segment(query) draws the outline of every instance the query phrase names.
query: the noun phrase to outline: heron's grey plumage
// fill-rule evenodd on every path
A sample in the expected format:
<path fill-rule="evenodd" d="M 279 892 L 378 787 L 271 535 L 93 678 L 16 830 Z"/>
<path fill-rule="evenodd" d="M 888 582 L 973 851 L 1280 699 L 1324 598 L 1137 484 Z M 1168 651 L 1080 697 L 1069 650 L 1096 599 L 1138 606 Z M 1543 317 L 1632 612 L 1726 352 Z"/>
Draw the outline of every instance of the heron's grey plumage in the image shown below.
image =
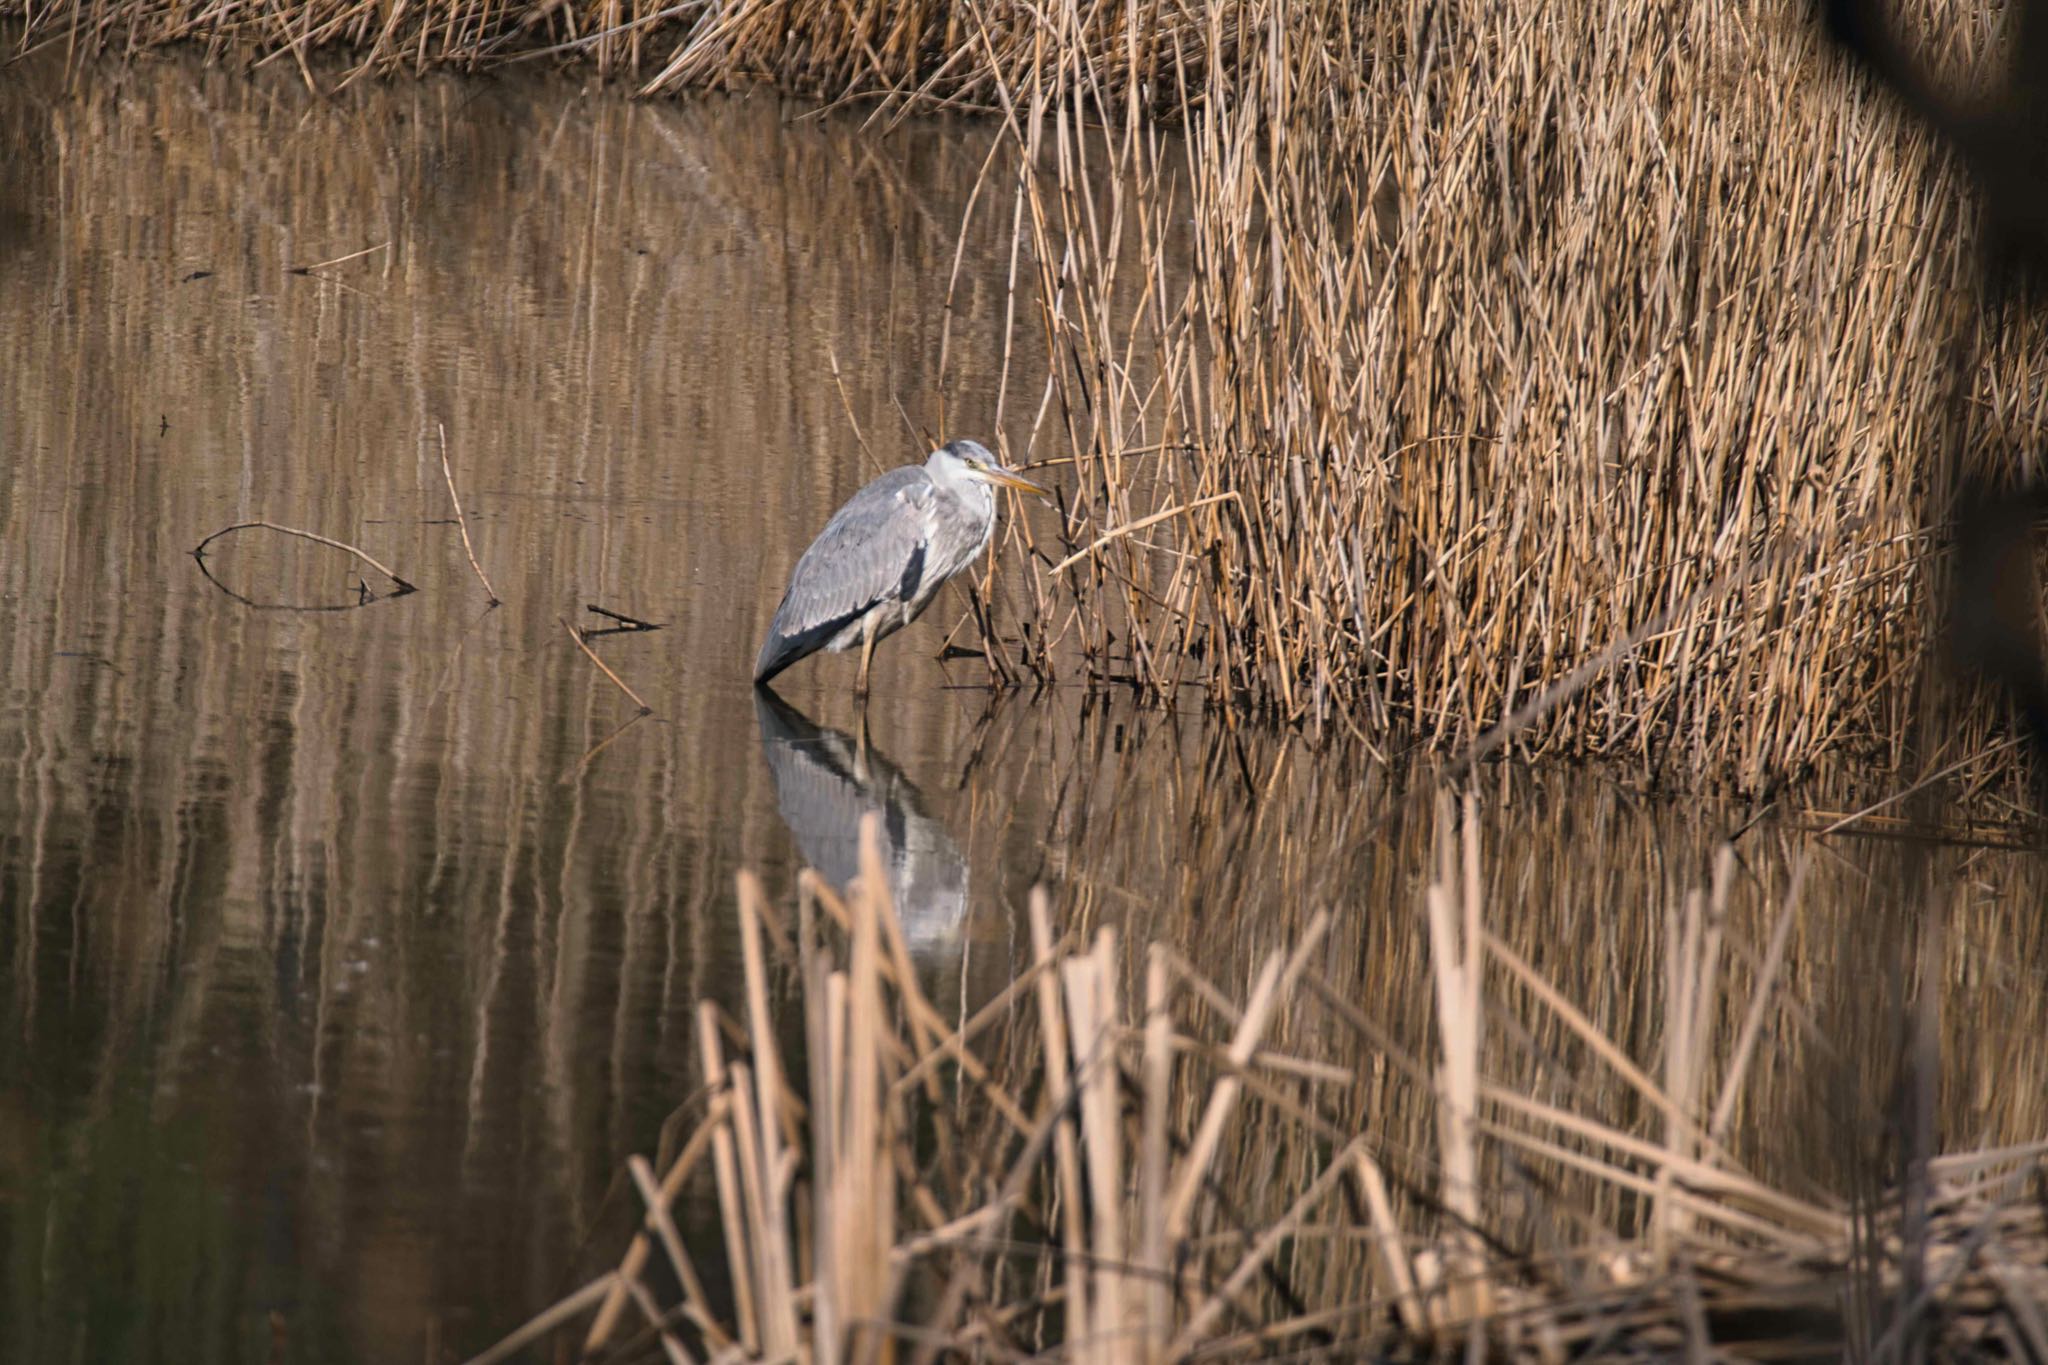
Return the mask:
<path fill-rule="evenodd" d="M 890 470 L 860 489 L 836 513 L 800 558 L 756 661 L 755 682 L 764 683 L 795 662 L 821 650 L 842 650 L 868 636 L 878 640 L 916 619 L 944 582 L 972 562 L 989 543 L 997 512 L 988 477 L 1032 487 L 998 465 L 986 449 L 973 441 L 956 441 L 941 448 L 924 464 Z"/>

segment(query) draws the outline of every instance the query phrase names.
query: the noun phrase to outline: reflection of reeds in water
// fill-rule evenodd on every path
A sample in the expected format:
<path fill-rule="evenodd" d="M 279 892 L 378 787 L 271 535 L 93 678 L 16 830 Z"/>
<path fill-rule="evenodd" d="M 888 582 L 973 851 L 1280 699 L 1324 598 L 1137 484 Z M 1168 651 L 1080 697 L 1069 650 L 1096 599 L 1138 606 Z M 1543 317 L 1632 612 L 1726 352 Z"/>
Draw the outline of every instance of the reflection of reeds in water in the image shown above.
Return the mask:
<path fill-rule="evenodd" d="M 85 1331 L 89 1356 L 119 1358 L 123 1328 L 72 1264 L 134 1265 L 137 1284 L 166 1264 L 275 1267 L 327 1286 L 293 1329 L 350 1341 L 365 1360 L 415 1356 L 427 1324 L 462 1332 L 451 1306 L 543 1289 L 573 1229 L 598 1220 L 615 1159 L 660 1123 L 674 1081 L 694 1067 L 687 1010 L 737 952 L 721 896 L 731 861 L 786 862 L 744 695 L 746 654 L 794 557 L 837 499 L 864 479 L 837 395 L 792 382 L 837 350 L 867 430 L 935 412 L 938 292 L 958 245 L 959 201 L 987 149 L 914 136 L 881 150 L 757 103 L 708 112 L 625 107 L 583 123 L 567 91 L 368 87 L 308 109 L 293 90 L 168 60 L 63 98 L 51 73 L 15 68 L 0 89 L 0 127 L 33 130 L 0 196 L 27 186 L 28 228 L 8 235 L 0 307 L 8 454 L 0 468 L 0 908 L 0 1019 L 26 1046 L 8 1058 L 0 1127 L 33 1135 L 1 1158 L 34 1212 L 6 1222 L 10 1264 L 38 1266 L 0 1306 L 0 1357 L 42 1358 Z M 329 617 L 247 611 L 205 585 L 188 552 L 221 525 L 264 515 L 363 547 L 421 591 Z M 210 565 L 261 601 L 356 600 L 348 555 L 255 531 L 208 548 Z M 579 765 L 628 709 L 556 622 L 596 599 L 673 625 L 600 648 L 662 713 Z M 444 416 L 463 509 L 502 607 L 488 613 L 455 528 L 434 423 Z M 219 1299 L 165 1288 L 156 1330 L 198 1342 L 223 1328 Z M 288 267 L 388 239 L 391 250 L 311 279 Z M 950 369 L 970 395 L 994 384 L 978 341 Z M 895 694 L 928 662 L 909 650 L 877 669 Z M 234 1213 L 190 1218 L 192 1184 L 223 1193 Z M 943 746 L 965 726 L 943 716 L 920 732 Z M 291 1249 L 250 1244 L 281 1228 Z"/>
<path fill-rule="evenodd" d="M 1565 799 L 1554 778 L 1508 771 L 1492 779 L 1484 813 L 1488 930 L 1502 961 L 1518 960 L 1583 1010 L 1592 1030 L 1665 1086 L 1676 1017 L 1711 1044 L 1691 1074 L 1724 1147 L 1761 1181 L 1826 1205 L 1898 1187 L 1904 1168 L 1893 1098 L 1909 1074 L 1897 1046 L 1901 1018 L 1937 995 L 1938 1066 L 1918 1072 L 1933 1093 L 1933 1129 L 1944 1148 L 2023 1142 L 2048 1131 L 2038 1087 L 2003 1084 L 2048 1066 L 2040 1038 L 2000 1021 L 2048 1007 L 2041 994 L 2042 921 L 2010 908 L 2036 902 L 2034 859 L 1986 850 L 1958 851 L 1938 863 L 1929 900 L 1885 844 L 1811 848 L 1780 826 L 1751 827 L 1731 886 L 1720 871 L 1699 914 L 1688 909 L 1688 885 L 1714 863 L 1717 835 L 1748 823 L 1740 804 L 1694 803 L 1648 839 L 1623 833 L 1643 811 L 1626 790 L 1597 781 Z M 1276 942 L 1300 935 L 1316 906 L 1339 911 L 1321 970 L 1343 997 L 1367 1007 L 1390 1050 L 1425 1058 L 1436 1048 L 1433 951 L 1413 869 L 1438 865 L 1432 822 L 1415 809 L 1396 776 L 1240 736 L 1194 741 L 1165 724 L 1045 726 L 1035 740 L 1062 769 L 1118 749 L 1093 782 L 1068 784 L 1052 823 L 1075 832 L 1062 849 L 1064 897 L 1076 928 L 1114 925 L 1127 941 L 1176 944 L 1209 979 L 1244 989 Z M 1490 1078 L 1512 1093 L 1660 1143 L 1671 1136 L 1638 1089 L 1617 1084 L 1587 1038 L 1531 1004 L 1530 985 L 1493 967 Z M 1413 1176 L 1439 1144 L 1431 1078 L 1367 1061 L 1338 1109 L 1344 1132 L 1372 1132 Z M 1266 1191 L 1280 1178 L 1300 1186 L 1321 1169 L 1324 1143 L 1279 1117 L 1233 1154 L 1217 1183 L 1228 1190 Z M 1488 1214 L 1519 1223 L 1523 1245 L 1550 1237 L 1542 1182 L 1519 1183 L 1497 1157 L 1487 1187 L 1506 1196 Z M 1716 1002 L 1702 1013 L 1673 1005 L 1698 970 L 1678 974 L 1690 914 L 1696 940 L 1722 923 Z M 1781 988 L 1760 1020 L 1744 1087 L 1723 1091 L 1719 1079 L 1751 1028 L 1747 1010 L 1782 934 Z M 1582 1197 L 1608 1226 L 1635 1228 L 1653 1196 L 1598 1183 Z M 1913 962 L 1914 927 L 1930 912 L 1949 925 L 1938 969 Z M 1293 1052 L 1318 1052 L 1329 1040 L 1290 1015 L 1275 1023 L 1276 1045 Z M 1119 818 L 1138 791 L 1178 813 L 1167 827 Z"/>
<path fill-rule="evenodd" d="M 699 1018 L 708 1087 L 702 1121 L 661 1180 L 636 1167 L 648 1219 L 621 1263 L 473 1363 L 497 1361 L 596 1304 L 583 1351 L 638 1354 L 627 1305 L 674 1360 L 740 1345 L 749 1356 L 829 1362 L 952 1353 L 1107 1362 L 1314 1352 L 1493 1350 L 1524 1359 L 1826 1356 L 1856 1338 L 1880 1356 L 1911 1341 L 1940 1352 L 2047 1348 L 2048 1223 L 2033 1196 L 2048 1141 L 1918 1159 L 1904 1188 L 1859 1209 L 1790 1192 L 1755 1176 L 1728 1144 L 1730 1115 L 1762 1066 L 1798 896 L 1785 903 L 1746 998 L 1728 992 L 1733 853 L 1671 913 L 1662 1014 L 1654 1023 L 1661 1081 L 1494 934 L 1475 800 L 1439 808 L 1434 875 L 1425 892 L 1435 1037 L 1419 1050 L 1392 1041 L 1379 1010 L 1329 977 L 1331 915 L 1316 913 L 1293 945 L 1268 951 L 1241 997 L 1208 978 L 1171 945 L 1154 943 L 1139 974 L 1107 927 L 1088 942 L 1055 935 L 1042 894 L 1031 902 L 1035 961 L 1008 992 L 1036 997 L 992 1042 L 975 1040 L 1003 1000 L 948 1033 L 919 989 L 891 902 L 875 814 L 865 818 L 860 875 L 844 902 L 815 878 L 802 882 L 796 942 L 809 1084 L 798 1085 L 773 1017 L 759 888 L 740 879 L 748 1004 L 740 1021 L 707 1004 Z M 1569 1036 L 1636 1107 L 1620 1124 L 1518 1079 L 1520 1042 L 1549 1029 Z M 714 1303 L 669 1221 L 669 1205 L 708 1162 L 720 1205 L 731 1303 Z M 1348 1117 L 1347 1102 L 1390 1070 L 1426 1089 L 1434 1140 L 1414 1147 Z M 654 1246 L 665 1248 L 684 1297 L 665 1309 L 643 1278 Z M 1721 1015 L 1741 1020 L 1732 1050 L 1713 1042 Z"/>

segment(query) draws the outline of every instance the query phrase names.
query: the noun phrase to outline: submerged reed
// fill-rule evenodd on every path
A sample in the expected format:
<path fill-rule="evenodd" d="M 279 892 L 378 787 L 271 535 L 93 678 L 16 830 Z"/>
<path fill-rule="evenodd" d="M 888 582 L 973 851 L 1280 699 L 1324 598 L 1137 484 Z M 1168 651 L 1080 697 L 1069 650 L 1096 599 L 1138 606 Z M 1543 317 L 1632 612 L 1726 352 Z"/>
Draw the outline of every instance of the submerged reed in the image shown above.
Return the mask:
<path fill-rule="evenodd" d="M 650 94 L 761 83 L 897 112 L 961 106 L 995 113 L 1012 133 L 1014 195 L 981 194 L 978 211 L 1008 214 L 1027 252 L 1015 270 L 1053 360 L 1037 410 L 1003 422 L 1012 458 L 1072 459 L 1061 545 L 1040 544 L 993 626 L 1001 672 L 1125 681 L 1169 703 L 1192 694 L 1302 724 L 1377 733 L 1393 722 L 1445 747 L 1614 755 L 1764 786 L 1835 750 L 1906 768 L 1931 645 L 1949 493 L 1961 478 L 2030 473 L 2048 346 L 2039 318 L 1985 314 L 1969 265 L 1974 225 L 1955 180 L 1920 133 L 1821 64 L 1813 40 L 1774 3 L 1674 6 L 1607 0 L 1565 16 L 1534 0 L 1482 5 L 1275 0 L 1139 3 L 830 5 L 809 0 L 400 5 L 324 0 L 290 5 L 74 2 L 9 8 L 29 21 L 23 41 L 98 48 L 190 40 L 296 63 L 311 85 L 433 65 L 584 56 Z M 1988 66 L 1993 7 L 1914 5 L 1907 23 L 1951 73 Z M 2002 718 L 1983 704 L 1941 729 L 1965 749 L 1982 749 Z M 344 52 L 347 74 L 314 71 L 317 50 Z"/>
<path fill-rule="evenodd" d="M 1670 915 L 1659 1081 L 1491 933 L 1475 806 L 1440 805 L 1437 867 L 1424 897 L 1436 990 L 1434 1055 L 1411 1056 L 1389 1042 L 1386 1024 L 1323 977 L 1329 915 L 1315 915 L 1292 948 L 1270 952 L 1240 1000 L 1164 944 L 1128 958 L 1108 928 L 1085 944 L 1058 933 L 1042 893 L 1030 904 L 1035 963 L 974 1017 L 949 1024 L 922 994 L 882 875 L 873 819 L 864 831 L 862 876 L 845 898 L 805 873 L 793 946 L 785 943 L 751 877 L 739 880 L 745 1018 L 702 1005 L 703 1116 L 662 1173 L 632 1161 L 646 1220 L 617 1265 L 471 1363 L 487 1365 L 568 1327 L 587 1358 L 745 1358 L 828 1362 L 965 1356 L 1123 1362 L 1255 1357 L 1344 1346 L 1347 1353 L 1477 1350 L 1535 1360 L 1828 1354 L 1850 1336 L 1923 1340 L 1939 1352 L 2034 1347 L 2048 1293 L 2048 1225 L 2034 1196 L 2048 1143 L 1931 1158 L 1914 1175 L 1925 1195 L 1909 1229 L 1896 1195 L 1862 1210 L 1776 1188 L 1750 1172 L 1725 1141 L 1779 994 L 1789 900 L 1746 1000 L 1725 997 L 1732 853 Z M 1632 1094 L 1637 1118 L 1619 1123 L 1509 1080 L 1502 1061 L 1551 1028 Z M 1389 1069 L 1418 1079 L 1437 1113 L 1435 1151 L 1414 1151 L 1346 1121 L 1347 1102 Z M 718 1200 L 722 1245 L 685 1247 L 669 1208 L 686 1188 Z M 778 1025 L 774 975 L 789 972 L 802 1006 L 800 1035 Z M 1272 1169 L 1281 1129 L 1306 1139 L 1307 1167 Z M 674 1303 L 658 1301 L 647 1271 L 658 1249 L 678 1290 Z M 728 1293 L 706 1292 L 704 1256 L 718 1255 Z M 790 1037 L 802 1038 L 802 1064 L 783 1056 Z"/>

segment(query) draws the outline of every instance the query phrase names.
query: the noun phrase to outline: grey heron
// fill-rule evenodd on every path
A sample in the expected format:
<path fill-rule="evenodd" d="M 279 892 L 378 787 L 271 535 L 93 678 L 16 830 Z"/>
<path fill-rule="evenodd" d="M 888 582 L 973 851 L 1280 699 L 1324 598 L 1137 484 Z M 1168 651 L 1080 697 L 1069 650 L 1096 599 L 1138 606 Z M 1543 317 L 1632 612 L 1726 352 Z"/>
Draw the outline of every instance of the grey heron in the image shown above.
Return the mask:
<path fill-rule="evenodd" d="M 841 651 L 858 642 L 862 652 L 857 695 L 865 696 L 874 643 L 914 620 L 945 581 L 972 562 L 988 544 L 996 521 L 995 485 L 1046 495 L 1047 490 L 999 464 L 985 446 L 963 439 L 936 449 L 925 463 L 890 470 L 862 488 L 836 512 L 798 561 L 755 664 L 755 684 L 763 684 L 794 663 L 820 650 Z"/>

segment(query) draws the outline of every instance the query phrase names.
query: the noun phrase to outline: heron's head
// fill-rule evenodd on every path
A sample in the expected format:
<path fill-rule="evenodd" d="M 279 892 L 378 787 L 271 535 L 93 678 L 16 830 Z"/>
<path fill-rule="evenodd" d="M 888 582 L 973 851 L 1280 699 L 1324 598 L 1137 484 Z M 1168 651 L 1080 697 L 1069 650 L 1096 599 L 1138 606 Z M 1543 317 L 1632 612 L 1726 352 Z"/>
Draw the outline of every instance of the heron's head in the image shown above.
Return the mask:
<path fill-rule="evenodd" d="M 998 463 L 989 450 L 977 442 L 970 440 L 958 440 L 941 447 L 932 454 L 926 465 L 935 473 L 950 479 L 965 479 L 1050 497 L 1050 491 Z"/>

